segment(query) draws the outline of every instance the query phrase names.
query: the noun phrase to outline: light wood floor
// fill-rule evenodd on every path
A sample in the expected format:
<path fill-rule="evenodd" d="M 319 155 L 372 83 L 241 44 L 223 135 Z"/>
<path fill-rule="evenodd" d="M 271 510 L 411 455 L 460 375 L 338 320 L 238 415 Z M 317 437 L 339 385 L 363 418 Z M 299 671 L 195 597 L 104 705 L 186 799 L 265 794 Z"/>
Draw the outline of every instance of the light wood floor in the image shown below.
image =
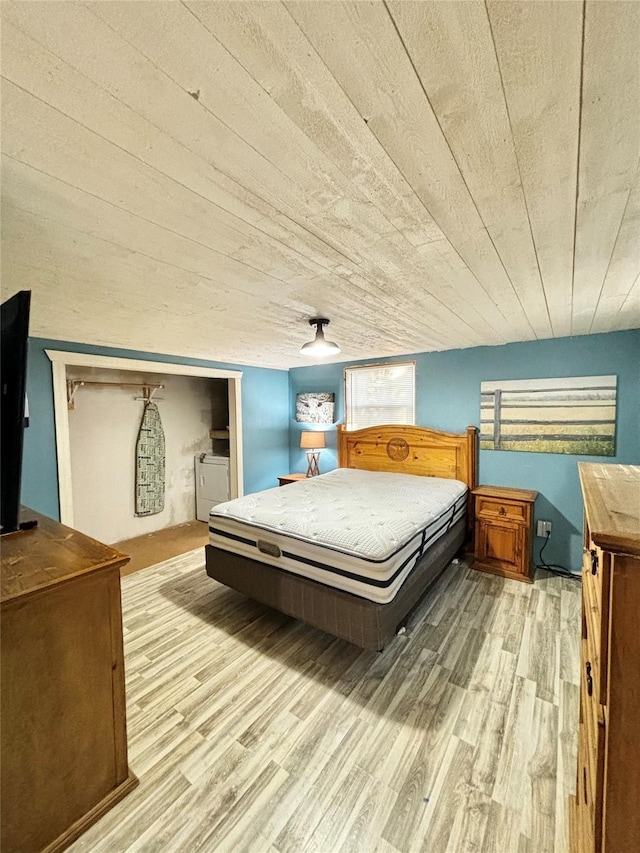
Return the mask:
<path fill-rule="evenodd" d="M 197 551 L 123 578 L 130 762 L 140 785 L 69 849 L 74 852 L 163 851 L 221 853 L 397 853 L 463 853 L 567 853 L 567 797 L 574 789 L 578 696 L 579 582 L 539 575 L 533 586 L 469 570 L 463 562 L 450 568 L 410 621 L 406 634 L 396 637 L 383 653 L 365 652 L 250 601 L 206 577 L 202 551 Z"/>

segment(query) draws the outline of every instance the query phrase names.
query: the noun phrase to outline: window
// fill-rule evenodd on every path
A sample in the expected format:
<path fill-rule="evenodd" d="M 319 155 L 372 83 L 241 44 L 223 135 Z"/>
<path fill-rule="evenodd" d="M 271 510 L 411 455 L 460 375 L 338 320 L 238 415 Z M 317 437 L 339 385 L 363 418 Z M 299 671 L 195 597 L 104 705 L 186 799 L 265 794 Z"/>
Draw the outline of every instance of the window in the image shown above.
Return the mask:
<path fill-rule="evenodd" d="M 347 430 L 351 430 L 383 424 L 415 424 L 415 361 L 372 365 L 363 367 L 345 368 L 345 409 Z"/>

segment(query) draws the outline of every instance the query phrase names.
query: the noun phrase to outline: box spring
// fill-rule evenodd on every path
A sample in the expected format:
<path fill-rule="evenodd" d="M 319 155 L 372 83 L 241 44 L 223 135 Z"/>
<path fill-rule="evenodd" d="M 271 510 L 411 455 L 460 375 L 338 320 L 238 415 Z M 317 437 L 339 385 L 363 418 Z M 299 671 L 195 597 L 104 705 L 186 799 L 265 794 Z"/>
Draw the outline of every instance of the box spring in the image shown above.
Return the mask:
<path fill-rule="evenodd" d="M 206 546 L 206 571 L 210 577 L 254 599 L 307 623 L 369 650 L 381 650 L 401 627 L 424 593 L 437 579 L 465 543 L 465 518 L 462 518 L 434 544 L 414 568 L 392 600 L 385 604 L 379 604 L 306 578 L 215 547 L 210 544 Z"/>

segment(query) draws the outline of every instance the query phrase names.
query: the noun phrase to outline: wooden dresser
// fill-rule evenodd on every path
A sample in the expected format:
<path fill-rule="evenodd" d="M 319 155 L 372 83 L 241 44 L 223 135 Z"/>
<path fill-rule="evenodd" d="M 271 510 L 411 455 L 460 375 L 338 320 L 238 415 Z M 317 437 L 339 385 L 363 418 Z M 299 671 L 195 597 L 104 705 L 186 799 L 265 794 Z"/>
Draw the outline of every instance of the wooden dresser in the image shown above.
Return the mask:
<path fill-rule="evenodd" d="M 640 849 L 640 466 L 580 463 L 579 471 L 585 509 L 582 599 L 581 681 L 576 795 L 570 802 L 571 853 L 638 853 Z"/>
<path fill-rule="evenodd" d="M 27 517 L 39 520 L 36 529 L 2 536 L 1 581 L 1 849 L 7 853 L 51 853 L 62 850 L 138 783 L 136 777 L 129 772 L 127 760 L 122 624 L 119 570 L 130 558 L 113 549 L 30 510 Z"/>
<path fill-rule="evenodd" d="M 501 576 L 532 583 L 533 513 L 537 492 L 514 488 L 482 485 L 473 490 L 475 526 L 474 568 Z"/>

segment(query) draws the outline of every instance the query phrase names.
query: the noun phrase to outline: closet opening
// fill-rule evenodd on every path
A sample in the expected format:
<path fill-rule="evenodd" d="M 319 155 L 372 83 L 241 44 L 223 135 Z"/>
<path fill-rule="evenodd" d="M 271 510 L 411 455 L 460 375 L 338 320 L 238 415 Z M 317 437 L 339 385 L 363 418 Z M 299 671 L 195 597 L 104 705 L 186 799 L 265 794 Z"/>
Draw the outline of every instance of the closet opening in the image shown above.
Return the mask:
<path fill-rule="evenodd" d="M 196 518 L 197 464 L 202 457 L 222 463 L 228 484 L 224 497 L 238 497 L 243 494 L 242 453 L 241 371 L 46 350 L 52 363 L 60 509 L 60 521 L 104 541 L 113 542 L 181 523 L 184 517 Z M 165 467 L 165 504 L 151 505 L 146 518 L 145 502 L 137 507 L 138 491 L 133 481 L 140 475 L 138 458 L 131 451 L 149 402 L 155 406 L 155 417 L 162 425 L 160 431 L 171 438 L 162 441 L 163 463 Z M 104 521 L 103 514 L 111 517 L 111 529 Z M 111 483 L 104 496 L 105 478 Z"/>

